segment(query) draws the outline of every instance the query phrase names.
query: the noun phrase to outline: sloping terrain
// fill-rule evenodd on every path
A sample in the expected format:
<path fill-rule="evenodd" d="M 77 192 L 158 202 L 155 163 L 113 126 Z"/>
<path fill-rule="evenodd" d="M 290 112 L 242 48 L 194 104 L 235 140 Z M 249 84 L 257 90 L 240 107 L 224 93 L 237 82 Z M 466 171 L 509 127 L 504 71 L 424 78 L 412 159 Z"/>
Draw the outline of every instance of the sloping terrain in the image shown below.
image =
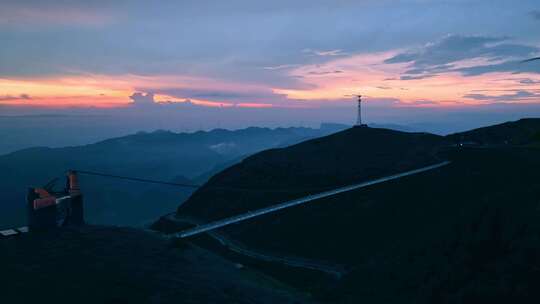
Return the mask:
<path fill-rule="evenodd" d="M 463 299 L 467 303 L 474 303 L 478 300 L 506 296 L 501 303 L 529 296 L 539 299 L 534 282 L 540 279 L 540 274 L 535 269 L 540 266 L 540 228 L 538 217 L 540 190 L 540 150 L 518 149 L 507 151 L 470 150 L 452 156 L 453 165 L 430 172 L 381 185 L 362 191 L 353 192 L 283 211 L 225 229 L 226 233 L 250 247 L 264 251 L 328 261 L 348 265 L 354 270 L 342 280 L 337 290 L 328 290 L 320 295 L 328 299 L 354 302 L 364 300 L 374 303 L 403 303 L 403 299 L 428 303 L 457 303 Z M 325 286 L 308 286 L 320 290 Z"/>
<path fill-rule="evenodd" d="M 268 150 L 252 156 L 214 176 L 183 205 L 179 211 L 199 218 L 214 219 L 265 206 L 282 200 L 370 179 L 409 170 L 439 162 L 436 152 L 438 148 L 446 144 L 442 137 L 424 133 L 408 133 L 383 129 L 361 128 L 352 128 L 345 131 L 300 143 L 286 148 Z"/>
<path fill-rule="evenodd" d="M 540 129 L 540 118 L 528 118 L 516 121 L 503 123 L 497 125 L 480 128 L 465 132 L 448 135 L 447 138 L 455 142 L 469 142 L 484 145 L 520 145 L 529 143 L 534 136 L 538 136 Z"/>
<path fill-rule="evenodd" d="M 219 167 L 240 159 L 245 156 L 268 148 L 282 146 L 286 143 L 295 143 L 302 140 L 331 133 L 338 129 L 331 126 L 319 129 L 299 128 L 280 128 L 276 129 L 254 128 L 232 131 L 219 129 L 207 132 L 181 133 L 158 131 L 151 133 L 141 133 L 107 140 L 90 145 L 60 148 L 31 148 L 0 156 L 0 192 L 2 196 L 0 203 L 0 227 L 23 224 L 25 198 L 27 187 L 42 186 L 55 177 L 62 177 L 68 169 L 86 170 L 168 181 L 175 180 L 191 183 L 191 179 Z M 88 219 L 95 223 L 122 225 L 132 225 L 151 220 L 164 213 L 171 211 L 191 193 L 190 189 L 148 185 L 94 177 L 83 177 L 81 182 L 86 198 Z M 59 187 L 63 187 L 64 181 L 60 178 Z"/>
<path fill-rule="evenodd" d="M 30 234 L 14 239 L 0 241 L 0 265 L 2 272 L 0 279 L 0 298 L 3 303 L 176 303 L 305 303 L 310 302 L 305 296 L 282 284 L 246 267 L 240 267 L 205 250 L 189 245 L 174 247 L 169 243 L 154 235 L 140 230 L 92 226 L 78 229 L 73 228 L 37 234 Z"/>
<path fill-rule="evenodd" d="M 395 168 L 402 171 L 441 159 L 449 159 L 453 164 L 439 169 L 285 210 L 225 228 L 221 231 L 245 245 L 263 252 L 303 257 L 348 265 L 352 271 L 333 286 L 320 286 L 298 281 L 298 286 L 317 293 L 319 299 L 332 303 L 480 303 L 537 302 L 540 298 L 535 282 L 540 280 L 540 223 L 539 219 L 540 175 L 540 150 L 533 140 L 540 130 L 537 120 L 523 120 L 466 134 L 480 134 L 474 139 L 458 135 L 443 138 L 422 134 L 392 133 L 392 137 L 385 137 L 386 131 L 370 129 L 354 129 L 283 149 L 267 151 L 253 156 L 215 176 L 178 209 L 178 214 L 208 220 L 242 212 L 303 194 L 274 192 L 268 190 L 293 190 L 308 187 L 324 187 L 390 173 Z M 455 137 L 482 142 L 478 147 L 464 148 L 451 147 Z M 268 191 L 234 191 L 219 187 L 236 185 Z M 364 143 L 364 150 L 354 148 L 358 141 Z M 286 278 L 287 272 L 277 275 Z M 365 170 L 373 167 L 380 171 Z"/>

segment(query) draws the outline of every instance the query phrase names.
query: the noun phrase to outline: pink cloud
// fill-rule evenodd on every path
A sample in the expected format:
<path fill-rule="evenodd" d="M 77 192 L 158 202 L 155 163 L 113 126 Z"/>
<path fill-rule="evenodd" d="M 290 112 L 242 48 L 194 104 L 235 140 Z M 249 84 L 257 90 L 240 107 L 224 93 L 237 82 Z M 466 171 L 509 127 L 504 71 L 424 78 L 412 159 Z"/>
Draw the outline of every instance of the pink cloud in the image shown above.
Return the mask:
<path fill-rule="evenodd" d="M 511 79 L 511 73 L 507 72 L 491 73 L 473 76 L 465 76 L 458 72 L 449 72 L 415 79 L 403 80 L 400 76 L 411 66 L 407 63 L 388 64 L 383 61 L 400 52 L 396 49 L 395 51 L 347 56 L 316 65 L 306 65 L 290 70 L 289 75 L 297 78 L 306 84 L 307 89 L 292 89 L 274 88 L 274 92 L 285 95 L 289 99 L 303 100 L 305 102 L 310 102 L 318 100 L 326 100 L 330 102 L 341 101 L 344 96 L 360 93 L 374 100 L 387 98 L 399 100 L 394 106 L 446 107 L 455 106 L 464 107 L 472 105 L 490 104 L 498 101 L 494 99 L 474 99 L 465 97 L 472 91 L 482 89 L 488 90 L 499 89 L 516 90 L 524 84 Z M 474 66 L 484 62 L 479 60 L 464 60 L 460 61 L 456 64 L 463 67 Z M 534 74 L 523 73 L 520 77 L 527 78 L 529 86 L 539 77 Z M 338 73 L 331 73 L 331 71 L 341 71 Z"/>

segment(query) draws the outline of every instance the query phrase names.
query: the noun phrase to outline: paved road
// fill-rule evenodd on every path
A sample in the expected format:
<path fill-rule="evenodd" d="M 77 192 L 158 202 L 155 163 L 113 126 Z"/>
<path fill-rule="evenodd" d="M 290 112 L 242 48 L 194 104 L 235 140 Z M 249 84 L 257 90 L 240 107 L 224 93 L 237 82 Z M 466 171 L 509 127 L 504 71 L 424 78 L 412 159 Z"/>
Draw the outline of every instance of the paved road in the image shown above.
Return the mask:
<path fill-rule="evenodd" d="M 249 249 L 242 244 L 229 238 L 221 233 L 215 231 L 207 231 L 207 235 L 219 242 L 221 245 L 234 252 L 251 258 L 268 262 L 273 262 L 283 264 L 289 266 L 302 268 L 319 271 L 328 274 L 337 278 L 341 278 L 347 271 L 345 266 L 318 260 L 314 260 L 291 256 L 280 255 L 273 253 L 264 253 L 255 250 Z M 174 222 L 194 224 L 195 225 L 201 223 L 197 219 L 185 217 L 177 218 L 174 213 L 165 217 L 166 220 Z"/>
<path fill-rule="evenodd" d="M 422 168 L 401 173 L 373 180 L 361 183 L 335 189 L 289 201 L 253 211 L 249 211 L 243 214 L 231 217 L 197 226 L 193 228 L 185 230 L 175 234 L 175 237 L 180 238 L 184 238 L 210 231 L 232 224 L 247 220 L 256 217 L 283 209 L 295 206 L 342 193 L 351 191 L 377 184 L 409 176 L 436 169 L 447 165 L 451 163 L 450 161 L 445 161 L 440 163 Z"/>

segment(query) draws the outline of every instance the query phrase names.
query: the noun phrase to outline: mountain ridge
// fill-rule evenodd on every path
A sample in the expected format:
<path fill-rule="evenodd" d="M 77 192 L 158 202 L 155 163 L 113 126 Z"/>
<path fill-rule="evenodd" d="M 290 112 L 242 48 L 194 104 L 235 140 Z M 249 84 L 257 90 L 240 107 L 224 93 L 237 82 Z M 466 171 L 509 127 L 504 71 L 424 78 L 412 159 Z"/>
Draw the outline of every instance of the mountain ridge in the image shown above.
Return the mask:
<path fill-rule="evenodd" d="M 480 134 L 481 143 L 470 144 L 471 138 L 466 136 L 435 137 L 433 142 L 428 141 L 423 152 L 435 150 L 434 158 L 451 160 L 452 164 L 435 170 L 309 203 L 222 228 L 220 232 L 250 248 L 270 254 L 289 255 L 347 265 L 352 270 L 343 279 L 331 286 L 306 281 L 296 282 L 297 286 L 315 294 L 317 299 L 334 303 L 355 303 L 363 301 L 374 303 L 478 303 L 489 298 L 491 303 L 525 302 L 540 299 L 540 294 L 534 284 L 540 278 L 534 267 L 540 267 L 538 200 L 540 196 L 540 147 L 534 142 L 540 131 L 540 118 L 493 126 L 488 131 L 490 135 L 502 129 L 499 136 L 484 136 L 485 129 L 468 134 Z M 297 192 L 279 195 L 267 192 L 256 195 L 248 192 L 217 190 L 219 186 L 231 185 L 240 180 L 261 188 L 283 190 L 282 184 L 309 185 L 322 181 L 316 176 L 323 176 L 332 166 L 324 162 L 308 161 L 303 164 L 321 172 L 310 180 L 308 174 L 296 174 L 296 167 L 281 166 L 288 161 L 302 168 L 303 159 L 293 152 L 306 144 L 322 155 L 329 149 L 341 150 L 330 140 L 349 132 L 363 132 L 352 129 L 282 149 L 275 149 L 254 155 L 216 175 L 202 188 L 193 194 L 184 205 L 178 206 L 177 217 L 189 216 L 208 221 L 238 214 L 309 193 Z M 395 150 L 388 153 L 397 160 L 406 157 L 416 169 L 424 159 L 411 162 L 409 151 Z M 352 170 L 355 166 L 346 156 L 340 163 Z M 278 279 L 287 280 L 288 273 L 276 273 Z M 389 143 L 383 139 L 377 143 L 386 150 Z M 355 145 L 351 140 L 343 140 L 344 146 Z M 291 175 L 287 180 L 277 172 Z M 419 134 L 401 134 L 410 138 Z M 378 130 L 364 130 L 379 135 Z"/>
<path fill-rule="evenodd" d="M 270 149 L 254 155 L 212 177 L 201 189 L 197 190 L 186 204 L 182 205 L 183 210 L 193 210 L 198 201 L 205 201 L 215 194 L 211 189 L 217 187 L 223 188 L 232 187 L 260 189 L 299 190 L 297 195 L 308 194 L 303 189 L 327 189 L 382 176 L 414 169 L 421 166 L 433 164 L 440 160 L 435 154 L 435 148 L 447 144 L 442 137 L 426 133 L 410 133 L 392 130 L 367 128 L 352 128 L 341 132 L 307 141 L 289 147 Z M 255 201 L 275 202 L 290 196 L 264 193 L 260 195 L 250 193 L 242 196 L 240 204 L 246 208 L 247 196 L 256 195 Z M 225 190 L 219 189 L 218 199 L 212 199 L 213 207 L 220 208 L 219 203 L 227 200 Z M 220 210 L 216 213 L 222 215 L 234 215 L 233 211 Z M 365 143 L 353 143 L 356 137 L 362 137 Z M 257 204 L 250 209 L 264 207 L 266 204 Z M 369 145 L 371 141 L 377 141 L 381 146 Z M 363 158 L 368 159 L 370 163 L 362 163 Z M 236 192 L 232 190 L 229 194 L 232 198 Z M 207 194 L 203 193 L 207 188 L 211 192 Z M 259 177 L 254 180 L 254 175 Z"/>
<path fill-rule="evenodd" d="M 23 225 L 25 221 L 25 196 L 27 187 L 43 185 L 54 178 L 63 176 L 68 169 L 100 172 L 102 173 L 168 181 L 179 178 L 186 181 L 196 178 L 198 182 L 203 182 L 219 168 L 234 163 L 247 155 L 275 146 L 281 146 L 283 142 L 292 143 L 333 132 L 337 127 L 326 127 L 322 129 L 298 128 L 278 128 L 274 129 L 253 127 L 234 131 L 226 130 L 203 131 L 186 134 L 167 131 L 145 132 L 110 139 L 87 145 L 58 148 L 37 147 L 25 149 L 0 156 L 0 190 L 4 195 L 4 200 L 0 204 L 0 222 L 7 227 L 14 225 Z M 171 211 L 191 193 L 192 189 L 186 189 L 161 186 L 128 183 L 110 179 L 85 176 L 80 176 L 87 203 L 87 216 L 90 221 L 99 224 L 134 225 L 154 219 L 163 213 Z"/>

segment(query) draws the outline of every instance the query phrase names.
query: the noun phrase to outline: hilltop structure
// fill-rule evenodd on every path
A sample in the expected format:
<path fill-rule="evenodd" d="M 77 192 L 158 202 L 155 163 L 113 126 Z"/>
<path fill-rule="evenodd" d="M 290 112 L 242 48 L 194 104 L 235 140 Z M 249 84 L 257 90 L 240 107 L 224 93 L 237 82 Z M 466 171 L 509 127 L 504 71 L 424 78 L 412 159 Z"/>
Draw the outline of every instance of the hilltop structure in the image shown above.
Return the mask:
<path fill-rule="evenodd" d="M 357 95 L 358 107 L 357 105 L 358 110 L 357 115 L 357 121 L 355 125 L 355 127 L 367 127 L 367 124 L 363 124 L 362 121 L 362 113 L 361 109 L 362 101 L 362 95 Z"/>

